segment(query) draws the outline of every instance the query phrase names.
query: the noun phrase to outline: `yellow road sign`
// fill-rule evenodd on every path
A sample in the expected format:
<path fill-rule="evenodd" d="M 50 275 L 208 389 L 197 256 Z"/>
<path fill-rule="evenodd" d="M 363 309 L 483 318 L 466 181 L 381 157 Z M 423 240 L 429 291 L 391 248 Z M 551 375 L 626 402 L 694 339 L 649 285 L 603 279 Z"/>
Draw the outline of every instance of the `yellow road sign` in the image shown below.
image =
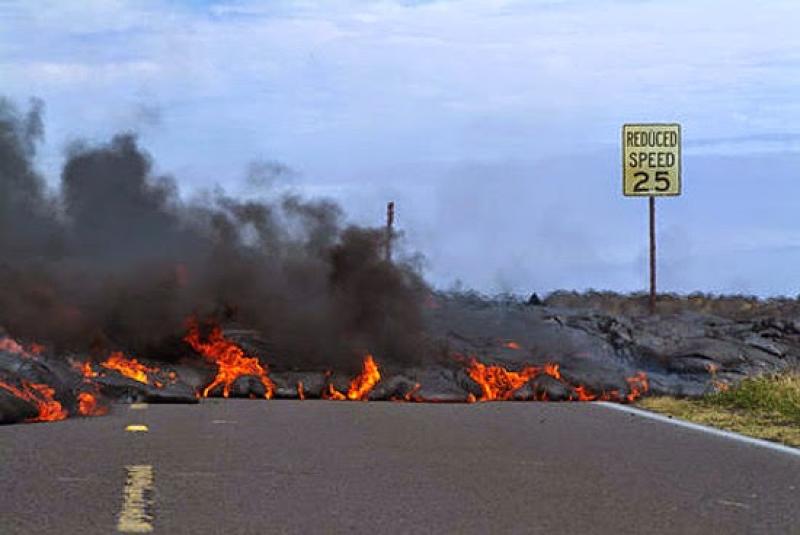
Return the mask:
<path fill-rule="evenodd" d="M 623 195 L 628 196 L 676 196 L 681 194 L 681 132 L 679 124 L 624 124 L 622 131 L 623 183 Z"/>

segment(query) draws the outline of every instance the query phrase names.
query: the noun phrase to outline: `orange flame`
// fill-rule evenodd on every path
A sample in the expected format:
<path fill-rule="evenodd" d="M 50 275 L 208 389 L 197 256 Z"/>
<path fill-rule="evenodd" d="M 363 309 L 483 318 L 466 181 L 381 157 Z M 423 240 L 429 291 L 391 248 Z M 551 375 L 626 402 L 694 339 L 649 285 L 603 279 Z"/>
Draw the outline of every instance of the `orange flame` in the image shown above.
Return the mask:
<path fill-rule="evenodd" d="M 338 401 L 347 399 L 347 397 L 336 389 L 332 383 L 328 383 L 327 387 L 323 390 L 321 394 L 321 398 L 325 400 L 334 400 Z"/>
<path fill-rule="evenodd" d="M 356 377 L 351 381 L 347 396 L 348 400 L 367 400 L 368 395 L 380 380 L 381 376 L 377 365 L 374 360 L 372 355 L 367 354 L 364 359 L 362 366 L 362 373 Z"/>
<path fill-rule="evenodd" d="M 329 382 L 326 387 L 321 393 L 321 398 L 327 400 L 336 400 L 367 401 L 369 394 L 381 379 L 379 369 L 371 354 L 367 354 L 364 358 L 362 365 L 362 372 L 351 381 L 347 393 L 345 394 L 337 390 L 333 384 Z M 326 376 L 330 377 L 330 372 L 326 372 Z"/>
<path fill-rule="evenodd" d="M 54 399 L 55 390 L 46 384 L 32 383 L 22 380 L 20 388 L 13 385 L 0 381 L 0 388 L 3 388 L 19 398 L 32 403 L 37 406 L 38 412 L 37 417 L 28 420 L 34 422 L 57 421 L 67 418 L 68 413 L 63 407 L 60 402 Z"/>
<path fill-rule="evenodd" d="M 508 370 L 501 366 L 487 366 L 473 358 L 467 371 L 469 376 L 481 387 L 482 394 L 478 401 L 509 400 L 514 392 L 538 375 L 543 373 L 560 380 L 561 376 L 558 365 L 548 363 L 544 367 L 528 366 L 517 372 Z"/>
<path fill-rule="evenodd" d="M 538 375 L 547 375 L 570 387 L 574 393 L 569 399 L 577 401 L 622 401 L 633 402 L 649 390 L 649 384 L 646 374 L 641 371 L 632 376 L 625 379 L 629 386 L 629 392 L 622 398 L 618 390 L 612 390 L 596 394 L 583 385 L 571 385 L 563 378 L 558 363 L 546 363 L 543 367 L 533 366 L 528 366 L 519 371 L 511 371 L 501 366 L 487 366 L 473 358 L 469 363 L 467 374 L 481 387 L 482 395 L 477 401 L 509 400 L 516 391 Z M 539 397 L 542 402 L 548 399 L 547 393 L 543 392 Z M 468 398 L 468 402 L 474 401 Z"/>
<path fill-rule="evenodd" d="M 148 373 L 156 373 L 160 371 L 158 368 L 151 368 L 139 362 L 134 358 L 130 359 L 126 358 L 122 352 L 113 352 L 106 361 L 100 364 L 102 367 L 117 371 L 124 376 L 141 383 L 145 384 L 149 384 Z M 160 387 L 159 383 L 156 382 L 155 385 Z"/>
<path fill-rule="evenodd" d="M 193 349 L 202 355 L 208 360 L 216 364 L 218 368 L 216 378 L 203 390 L 202 397 L 207 397 L 212 390 L 218 386 L 223 385 L 223 397 L 229 397 L 231 385 L 241 376 L 252 375 L 258 377 L 265 389 L 265 399 L 272 399 L 275 389 L 275 385 L 268 376 L 268 367 L 261 364 L 257 358 L 246 356 L 244 352 L 239 346 L 225 338 L 219 325 L 214 325 L 206 341 L 201 341 L 199 323 L 193 318 L 189 320 L 188 331 L 184 339 Z"/>
<path fill-rule="evenodd" d="M 98 374 L 94 370 L 90 361 L 85 361 L 83 362 L 73 362 L 72 367 L 80 372 L 84 378 L 84 382 L 90 382 L 87 380 L 97 377 Z"/>
<path fill-rule="evenodd" d="M 298 398 L 301 400 L 305 400 L 305 395 L 304 386 L 302 381 L 298 381 L 297 384 L 297 390 Z"/>
<path fill-rule="evenodd" d="M 649 385 L 647 377 L 645 373 L 640 371 L 633 376 L 625 378 L 629 386 L 629 392 L 626 396 L 627 402 L 632 402 L 639 398 L 643 394 L 649 390 Z"/>
<path fill-rule="evenodd" d="M 80 392 L 78 395 L 78 411 L 81 416 L 101 416 L 108 413 L 108 408 L 99 405 L 96 395 L 89 392 Z"/>
<path fill-rule="evenodd" d="M 522 348 L 521 347 L 517 342 L 513 341 L 508 341 L 503 344 L 505 348 L 514 350 L 518 350 Z"/>

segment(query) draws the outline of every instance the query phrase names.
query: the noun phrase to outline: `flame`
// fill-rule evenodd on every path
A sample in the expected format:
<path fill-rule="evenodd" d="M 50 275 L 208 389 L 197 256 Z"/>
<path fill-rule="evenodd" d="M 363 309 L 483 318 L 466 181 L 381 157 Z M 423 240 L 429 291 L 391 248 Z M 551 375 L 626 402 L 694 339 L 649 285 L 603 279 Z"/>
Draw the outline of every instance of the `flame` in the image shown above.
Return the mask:
<path fill-rule="evenodd" d="M 90 361 L 85 361 L 83 362 L 72 362 L 72 367 L 81 373 L 84 378 L 84 382 L 89 382 L 89 380 L 98 376 L 97 372 L 95 372 Z"/>
<path fill-rule="evenodd" d="M 335 388 L 332 383 L 328 383 L 326 389 L 323 390 L 321 394 L 321 398 L 327 400 L 336 400 L 338 401 L 347 399 L 347 397 Z"/>
<path fill-rule="evenodd" d="M 649 385 L 647 377 L 645 373 L 640 371 L 633 376 L 625 378 L 629 386 L 629 392 L 626 396 L 627 402 L 632 402 L 639 398 L 643 394 L 649 390 Z"/>
<path fill-rule="evenodd" d="M 345 394 L 337 390 L 333 384 L 329 381 L 326 387 L 321 393 L 321 398 L 327 400 L 338 400 L 367 401 L 369 394 L 381 379 L 379 369 L 371 354 L 367 354 L 364 358 L 362 365 L 362 372 L 351 381 L 347 393 Z M 326 377 L 330 378 L 331 372 L 326 372 Z"/>
<path fill-rule="evenodd" d="M 649 384 L 646 374 L 641 371 L 625 379 L 629 386 L 627 394 L 623 397 L 618 390 L 605 391 L 596 394 L 583 385 L 571 385 L 563 378 L 558 363 L 547 363 L 540 367 L 536 366 L 528 366 L 519 371 L 511 371 L 501 366 L 494 365 L 488 366 L 473 358 L 469 362 L 467 373 L 481 388 L 482 394 L 478 401 L 509 400 L 517 390 L 534 378 L 542 374 L 547 375 L 564 384 L 574 392 L 568 399 L 576 401 L 622 401 L 633 402 L 649 390 Z M 538 398 L 542 401 L 548 401 L 548 395 L 544 391 Z M 474 400 L 468 399 L 468 403 Z"/>
<path fill-rule="evenodd" d="M 418 393 L 421 388 L 421 383 L 415 383 L 415 386 L 409 392 L 404 395 L 403 400 L 407 402 L 420 402 L 424 401 L 421 396 L 418 395 Z"/>
<path fill-rule="evenodd" d="M 367 354 L 362 364 L 362 373 L 356 377 L 351 381 L 347 396 L 348 400 L 367 400 L 368 395 L 380 380 L 381 376 L 377 365 L 374 360 L 372 355 Z"/>
<path fill-rule="evenodd" d="M 160 371 L 158 368 L 151 368 L 139 362 L 134 358 L 130 359 L 126 358 L 122 352 L 117 351 L 112 353 L 105 362 L 99 364 L 105 368 L 117 371 L 124 376 L 141 383 L 145 384 L 149 384 L 148 373 L 156 373 Z M 160 383 L 156 382 L 154 384 L 160 388 Z"/>
<path fill-rule="evenodd" d="M 108 408 L 99 405 L 95 394 L 88 392 L 80 392 L 78 395 L 78 411 L 81 416 L 101 416 L 108 413 Z"/>
<path fill-rule="evenodd" d="M 501 366 L 487 366 L 473 358 L 467 371 L 469 376 L 481 387 L 482 394 L 478 401 L 509 400 L 514 392 L 520 388 L 537 375 L 542 372 L 542 368 L 528 366 L 517 372 L 508 370 Z"/>
<path fill-rule="evenodd" d="M 508 349 L 516 350 L 520 350 L 522 348 L 521 347 L 517 342 L 513 341 L 508 341 L 503 344 L 504 347 Z"/>
<path fill-rule="evenodd" d="M 26 401 L 33 403 L 38 408 L 38 413 L 37 417 L 28 420 L 34 422 L 57 421 L 67 418 L 68 413 L 63 407 L 60 402 L 54 399 L 55 389 L 45 384 L 31 383 L 22 379 L 20 388 L 0 380 L 0 388 L 3 388 L 15 396 Z"/>
<path fill-rule="evenodd" d="M 214 325 L 206 341 L 201 341 L 199 323 L 193 318 L 188 321 L 188 331 L 184 339 L 192 348 L 218 367 L 217 374 L 213 381 L 203 390 L 202 397 L 207 397 L 212 390 L 218 386 L 223 385 L 223 397 L 229 397 L 231 385 L 241 376 L 252 375 L 258 377 L 265 389 L 265 399 L 272 399 L 275 389 L 275 385 L 268 376 L 268 367 L 261 364 L 257 358 L 246 356 L 244 352 L 239 346 L 225 338 L 219 325 Z"/>
<path fill-rule="evenodd" d="M 305 400 L 305 395 L 303 382 L 298 380 L 297 385 L 297 390 L 298 398 L 301 400 Z"/>

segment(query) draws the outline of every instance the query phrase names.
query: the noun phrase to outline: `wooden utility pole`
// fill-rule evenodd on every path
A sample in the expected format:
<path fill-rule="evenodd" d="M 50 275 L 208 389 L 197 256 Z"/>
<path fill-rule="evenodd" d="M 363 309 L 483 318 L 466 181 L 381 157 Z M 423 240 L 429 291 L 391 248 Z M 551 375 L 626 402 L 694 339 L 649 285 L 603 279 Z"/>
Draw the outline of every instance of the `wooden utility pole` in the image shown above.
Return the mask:
<path fill-rule="evenodd" d="M 393 230 L 395 210 L 395 203 L 391 200 L 387 205 L 386 225 L 385 248 L 385 259 L 388 263 L 392 261 L 392 248 Z"/>

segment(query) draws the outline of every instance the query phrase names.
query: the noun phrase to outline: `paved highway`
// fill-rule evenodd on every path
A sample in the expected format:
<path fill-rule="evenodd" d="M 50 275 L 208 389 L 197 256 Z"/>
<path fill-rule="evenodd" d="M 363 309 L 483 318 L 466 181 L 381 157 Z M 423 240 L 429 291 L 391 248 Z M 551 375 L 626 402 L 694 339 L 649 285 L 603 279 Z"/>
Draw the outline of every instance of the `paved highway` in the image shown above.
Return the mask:
<path fill-rule="evenodd" d="M 119 530 L 171 534 L 376 533 L 800 533 L 800 457 L 654 421 L 593 404 L 495 403 L 467 405 L 210 400 L 195 406 L 118 406 L 106 417 L 0 428 L 0 533 L 109 534 Z"/>

